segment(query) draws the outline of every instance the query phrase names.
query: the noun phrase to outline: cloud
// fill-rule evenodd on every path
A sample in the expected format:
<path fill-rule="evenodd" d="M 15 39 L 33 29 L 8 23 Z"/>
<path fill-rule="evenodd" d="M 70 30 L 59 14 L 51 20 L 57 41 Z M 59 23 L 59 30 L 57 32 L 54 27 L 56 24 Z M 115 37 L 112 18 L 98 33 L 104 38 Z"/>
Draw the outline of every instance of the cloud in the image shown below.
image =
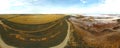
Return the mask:
<path fill-rule="evenodd" d="M 11 8 L 17 6 L 21 6 L 25 5 L 25 4 L 16 0 L 0 0 L 0 13 L 12 13 L 10 11 L 14 8 Z"/>
<path fill-rule="evenodd" d="M 32 0 L 28 1 L 24 0 L 17 1 L 19 0 L 0 0 L 0 5 L 1 9 L 0 7 L 0 13 L 34 13 L 32 14 L 36 13 L 35 14 L 39 13 L 48 14 L 56 14 L 54 13 L 60 14 L 58 13 L 67 14 L 109 14 L 107 13 L 116 14 L 120 14 L 120 9 L 119 11 L 120 7 L 119 4 L 120 0 L 101 0 L 102 2 L 102 3 L 95 5 L 97 4 L 92 4 L 92 5 L 87 7 L 81 6 L 83 4 L 76 4 L 69 6 L 61 6 L 63 7 L 59 6 L 55 6 L 48 3 L 50 2 L 45 2 L 49 0 L 42 0 L 38 2 L 38 4 L 34 2 L 36 2 L 39 0 Z M 84 3 L 88 2 L 86 1 L 88 0 L 79 0 L 82 1 Z M 32 5 L 33 3 L 33 2 L 37 5 Z"/>
<path fill-rule="evenodd" d="M 83 3 L 86 3 L 86 0 L 79 0 Z"/>
<path fill-rule="evenodd" d="M 119 4 L 120 0 L 105 0 L 104 4 L 99 4 L 101 5 L 91 7 L 86 10 L 91 11 L 94 13 L 96 12 L 97 13 L 107 13 L 105 14 L 109 13 L 116 14 L 120 14 L 120 9 L 119 11 L 120 7 L 120 6 L 118 6 L 120 3 Z"/>
<path fill-rule="evenodd" d="M 6 9 L 10 7 L 9 1 L 7 0 L 0 0 L 0 10 L 2 10 Z"/>

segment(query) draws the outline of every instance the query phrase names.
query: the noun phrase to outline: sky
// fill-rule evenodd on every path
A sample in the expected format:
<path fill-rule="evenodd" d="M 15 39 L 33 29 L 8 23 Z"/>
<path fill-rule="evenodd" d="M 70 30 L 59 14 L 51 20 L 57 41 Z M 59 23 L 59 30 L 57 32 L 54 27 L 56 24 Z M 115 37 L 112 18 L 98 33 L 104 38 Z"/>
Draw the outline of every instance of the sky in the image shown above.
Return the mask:
<path fill-rule="evenodd" d="M 19 14 L 27 13 L 28 15 L 28 13 L 33 14 L 120 14 L 120 9 L 119 11 L 120 7 L 119 4 L 120 0 L 0 0 L 0 13 L 3 14 L 3 13 L 12 14 L 10 13 L 14 14 L 18 13 Z"/>

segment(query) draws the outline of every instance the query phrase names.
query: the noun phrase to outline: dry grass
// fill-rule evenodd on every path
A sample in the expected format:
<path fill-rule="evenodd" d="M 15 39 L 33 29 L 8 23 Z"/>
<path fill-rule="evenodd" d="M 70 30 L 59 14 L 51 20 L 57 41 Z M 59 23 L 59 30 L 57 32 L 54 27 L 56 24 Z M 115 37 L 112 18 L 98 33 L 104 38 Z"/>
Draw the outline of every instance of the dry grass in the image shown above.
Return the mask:
<path fill-rule="evenodd" d="M 4 18 L 9 20 L 10 21 L 18 23 L 27 24 L 42 24 L 54 21 L 64 17 L 66 15 L 62 14 L 6 14 L 4 15 L 0 15 L 0 18 Z M 7 19 L 10 18 L 12 19 Z"/>

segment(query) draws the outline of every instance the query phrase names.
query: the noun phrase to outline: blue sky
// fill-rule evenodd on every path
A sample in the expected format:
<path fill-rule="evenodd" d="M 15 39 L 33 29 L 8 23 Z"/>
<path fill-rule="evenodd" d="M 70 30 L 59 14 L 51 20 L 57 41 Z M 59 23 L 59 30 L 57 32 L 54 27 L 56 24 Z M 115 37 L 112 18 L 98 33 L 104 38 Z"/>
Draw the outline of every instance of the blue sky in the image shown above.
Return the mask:
<path fill-rule="evenodd" d="M 69 7 L 74 5 L 81 6 L 89 6 L 93 4 L 97 4 L 102 3 L 104 2 L 100 0 L 40 0 L 42 1 L 38 0 L 29 0 L 31 1 L 27 1 L 25 2 L 31 4 L 35 6 L 40 6 L 42 4 L 42 5 L 46 5 L 47 7 L 47 5 L 52 7 L 56 6 L 63 7 Z M 41 2 L 42 2 L 43 3 L 41 3 Z M 85 3 L 84 4 L 84 2 L 85 2 Z"/>
<path fill-rule="evenodd" d="M 113 0 L 115 1 L 111 0 L 0 0 L 0 8 L 1 6 L 0 11 L 0 13 L 41 13 L 46 14 L 48 13 L 53 14 L 57 13 L 60 14 L 58 13 L 67 14 L 73 14 L 71 13 L 78 14 L 105 14 L 109 13 L 114 14 L 119 14 L 120 12 L 118 9 L 120 8 L 119 6 L 115 6 L 119 4 L 120 4 L 119 2 L 120 2 L 119 0 Z"/>

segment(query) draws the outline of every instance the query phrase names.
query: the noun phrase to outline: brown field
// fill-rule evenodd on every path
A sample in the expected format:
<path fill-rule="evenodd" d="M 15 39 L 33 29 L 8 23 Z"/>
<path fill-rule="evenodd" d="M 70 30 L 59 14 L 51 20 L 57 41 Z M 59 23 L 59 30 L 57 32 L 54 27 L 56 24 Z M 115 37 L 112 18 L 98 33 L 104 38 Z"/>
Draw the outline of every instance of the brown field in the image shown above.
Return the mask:
<path fill-rule="evenodd" d="M 84 44 L 88 46 L 88 47 L 99 48 L 120 48 L 120 31 L 112 31 L 98 32 L 94 32 L 96 33 L 91 32 L 86 29 L 86 30 L 82 28 L 81 27 L 82 24 L 81 24 L 77 22 L 82 21 L 78 19 L 78 20 L 71 19 L 72 24 L 73 23 L 75 31 L 76 31 L 77 35 L 78 38 L 82 37 L 83 42 L 87 44 Z M 112 26 L 110 23 L 106 25 L 98 26 L 101 27 L 96 29 L 98 29 L 103 28 L 101 29 L 110 28 L 111 25 L 113 28 L 115 27 L 113 27 L 114 25 L 113 23 Z M 80 41 L 79 38 L 78 41 Z M 82 26 L 85 27 L 87 26 Z M 97 26 L 96 25 L 96 27 L 97 27 Z M 91 26 L 91 28 L 92 28 L 92 27 Z"/>

